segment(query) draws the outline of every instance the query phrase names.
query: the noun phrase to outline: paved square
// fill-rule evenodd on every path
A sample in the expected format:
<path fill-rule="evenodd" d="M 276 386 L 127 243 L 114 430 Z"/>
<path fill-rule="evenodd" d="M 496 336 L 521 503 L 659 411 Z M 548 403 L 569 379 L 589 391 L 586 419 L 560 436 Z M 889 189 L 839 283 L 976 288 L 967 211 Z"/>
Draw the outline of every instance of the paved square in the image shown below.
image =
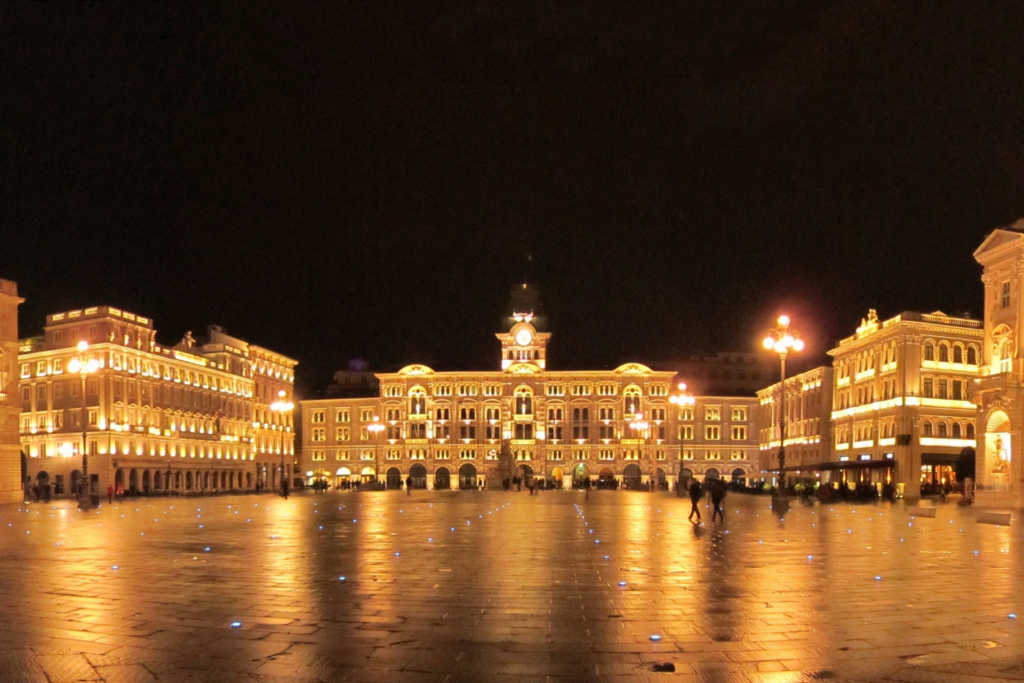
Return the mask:
<path fill-rule="evenodd" d="M 130 501 L 83 514 L 66 502 L 0 507 L 0 682 L 17 681 L 568 681 L 609 680 L 795 681 L 814 680 L 983 681 L 1024 678 L 1021 529 L 976 523 L 976 510 L 941 504 L 935 518 L 911 518 L 903 503 L 803 507 L 798 501 L 782 520 L 770 511 L 768 499 L 731 494 L 724 525 L 693 527 L 686 519 L 690 503 L 666 493 L 594 492 L 513 493 L 415 491 L 293 496 L 288 502 L 271 495 Z M 655 664 L 672 663 L 675 673 L 655 672 Z"/>

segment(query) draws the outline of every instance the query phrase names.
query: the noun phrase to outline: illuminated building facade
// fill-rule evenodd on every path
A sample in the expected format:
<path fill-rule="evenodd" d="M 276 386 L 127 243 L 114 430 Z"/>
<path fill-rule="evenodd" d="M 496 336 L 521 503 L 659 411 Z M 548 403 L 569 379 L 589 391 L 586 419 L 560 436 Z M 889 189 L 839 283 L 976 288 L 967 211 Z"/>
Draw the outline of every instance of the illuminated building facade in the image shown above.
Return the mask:
<path fill-rule="evenodd" d="M 787 478 L 820 478 L 820 467 L 831 460 L 831 422 L 833 382 L 833 368 L 822 366 L 785 379 L 785 418 L 787 429 L 786 448 Z M 781 388 L 782 383 L 777 383 L 757 392 L 758 412 L 759 470 L 765 474 L 778 471 L 779 465 Z"/>
<path fill-rule="evenodd" d="M 971 400 L 971 391 L 979 370 L 984 332 L 980 320 L 948 316 L 940 311 L 930 314 L 907 312 L 880 322 L 873 309 L 851 337 L 842 340 L 829 354 L 833 357 L 834 383 L 832 397 L 833 462 L 828 481 L 847 483 L 895 483 L 899 494 L 911 499 L 918 497 L 922 486 L 951 482 L 955 461 L 964 448 L 975 448 L 977 407 Z"/>
<path fill-rule="evenodd" d="M 695 405 L 679 406 L 670 400 L 675 372 L 658 372 L 634 362 L 609 371 L 550 371 L 547 366 L 547 346 L 551 335 L 545 331 L 534 288 L 514 289 L 505 329 L 496 335 L 500 343 L 499 371 L 439 372 L 422 365 L 410 365 L 394 373 L 378 373 L 379 395 L 371 398 L 342 398 L 302 401 L 303 467 L 308 478 L 326 478 L 335 486 L 349 480 L 379 481 L 393 488 L 408 478 L 419 488 L 472 488 L 484 479 L 489 488 L 500 487 L 502 451 L 508 448 L 518 476 L 535 477 L 566 488 L 585 478 L 634 489 L 647 485 L 671 486 L 682 471 L 699 476 L 748 476 L 756 449 L 753 421 L 754 399 L 700 398 Z"/>
<path fill-rule="evenodd" d="M 158 344 L 151 319 L 106 305 L 48 315 L 43 336 L 22 340 L 18 359 L 20 383 L 20 435 L 30 481 L 53 485 L 56 495 L 71 495 L 82 474 L 83 425 L 88 446 L 90 478 L 101 492 L 110 484 L 143 493 L 253 490 L 259 482 L 273 487 L 278 482 L 281 454 L 294 461 L 294 432 L 289 414 L 269 414 L 268 405 L 281 390 L 292 396 L 294 361 L 227 335 L 220 327 L 210 327 L 208 340 L 201 345 L 188 333 L 174 348 Z M 96 370 L 85 378 L 84 410 L 80 376 L 72 371 L 72 360 L 83 354 Z M 89 345 L 84 352 L 76 347 L 81 341 Z"/>
<path fill-rule="evenodd" d="M 980 375 L 975 385 L 974 397 L 979 407 L 978 418 L 982 436 L 978 439 L 975 471 L 978 485 L 977 495 L 979 503 L 1017 507 L 1021 506 L 1022 481 L 1024 477 L 1020 453 L 1024 452 L 1024 395 L 1022 388 L 1024 370 L 1018 340 L 1024 309 L 1024 220 L 1019 220 L 1013 225 L 993 231 L 973 254 L 983 268 L 982 281 L 984 285 L 984 331 Z"/>
<path fill-rule="evenodd" d="M 20 445 L 18 432 L 19 418 L 17 361 L 18 355 L 18 306 L 23 300 L 18 297 L 16 282 L 0 279 L 0 504 L 22 501 Z"/>

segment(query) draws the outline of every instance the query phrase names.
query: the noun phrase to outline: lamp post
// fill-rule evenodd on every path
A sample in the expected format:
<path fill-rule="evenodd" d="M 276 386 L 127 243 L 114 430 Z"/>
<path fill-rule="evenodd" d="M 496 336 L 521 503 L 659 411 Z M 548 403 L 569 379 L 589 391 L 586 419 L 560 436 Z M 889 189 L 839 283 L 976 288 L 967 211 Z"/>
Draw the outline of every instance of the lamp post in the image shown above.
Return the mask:
<path fill-rule="evenodd" d="M 88 421 L 86 391 L 86 383 L 87 375 L 94 373 L 98 370 L 99 364 L 97 360 L 86 355 L 89 347 L 89 343 L 83 340 L 78 343 L 77 347 L 79 354 L 68 363 L 68 370 L 72 373 L 79 373 L 81 382 L 82 410 L 81 414 L 82 434 L 82 465 L 83 477 L 85 484 L 83 490 L 79 495 L 79 509 L 88 511 L 92 506 L 92 493 L 88 470 L 88 460 L 87 429 Z"/>
<path fill-rule="evenodd" d="M 763 340 L 763 348 L 777 352 L 780 359 L 780 409 L 779 413 L 780 435 L 779 460 L 779 486 L 776 492 L 776 503 L 786 506 L 785 471 L 785 453 L 786 423 L 785 404 L 786 358 L 790 350 L 798 352 L 803 350 L 804 344 L 798 332 L 790 328 L 790 318 L 786 315 L 780 315 L 777 319 L 777 327 L 770 329 Z"/>
<path fill-rule="evenodd" d="M 282 414 L 282 423 L 284 420 L 284 415 L 290 412 L 294 409 L 294 403 L 286 399 L 286 391 L 282 389 L 278 391 L 278 400 L 274 401 L 270 406 L 271 410 Z M 285 471 L 285 448 L 283 436 L 282 435 L 281 452 L 281 472 L 282 476 L 281 487 L 281 493 L 282 497 L 288 497 L 289 477 Z"/>
<path fill-rule="evenodd" d="M 645 438 L 644 435 L 649 428 L 649 423 L 643 419 L 643 412 L 637 413 L 629 424 L 629 426 L 634 432 L 638 436 L 638 440 Z M 651 455 L 650 482 L 651 480 L 653 484 L 654 472 L 654 454 L 652 450 Z"/>
<path fill-rule="evenodd" d="M 694 395 L 687 390 L 687 384 L 681 381 L 677 386 L 677 392 L 669 396 L 669 402 L 674 405 L 682 406 L 691 406 L 695 405 L 696 399 Z M 679 475 L 681 475 L 682 465 L 680 464 L 677 474 L 677 488 L 679 485 Z"/>
<path fill-rule="evenodd" d="M 385 428 L 383 424 L 381 424 L 379 416 L 375 415 L 371 424 L 367 426 L 367 429 L 374 434 L 374 457 L 375 465 L 374 472 L 375 484 L 379 482 L 379 446 L 380 434 Z"/>

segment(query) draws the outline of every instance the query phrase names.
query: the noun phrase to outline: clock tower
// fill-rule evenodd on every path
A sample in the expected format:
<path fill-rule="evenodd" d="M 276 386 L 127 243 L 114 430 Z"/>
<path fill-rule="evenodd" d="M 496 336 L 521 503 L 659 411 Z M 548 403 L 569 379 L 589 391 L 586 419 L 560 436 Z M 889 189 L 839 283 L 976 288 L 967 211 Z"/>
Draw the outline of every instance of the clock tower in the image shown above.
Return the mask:
<path fill-rule="evenodd" d="M 546 369 L 546 347 L 551 335 L 546 329 L 546 321 L 539 298 L 539 292 L 535 286 L 524 283 L 511 289 L 510 303 L 503 320 L 504 331 L 495 334 L 501 343 L 501 367 L 503 371 L 515 364 L 530 364 L 542 370 Z"/>

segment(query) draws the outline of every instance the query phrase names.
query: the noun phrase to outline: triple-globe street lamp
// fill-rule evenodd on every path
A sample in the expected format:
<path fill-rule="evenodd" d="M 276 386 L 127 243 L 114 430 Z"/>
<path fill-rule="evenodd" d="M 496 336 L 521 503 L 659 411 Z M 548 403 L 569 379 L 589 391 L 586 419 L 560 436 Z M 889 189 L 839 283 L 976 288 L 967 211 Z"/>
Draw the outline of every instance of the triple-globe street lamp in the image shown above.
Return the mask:
<path fill-rule="evenodd" d="M 374 477 L 375 485 L 379 484 L 379 438 L 380 434 L 386 427 L 381 423 L 379 416 L 373 416 L 371 424 L 367 426 L 367 429 L 374 434 L 374 460 L 375 464 L 374 471 Z"/>
<path fill-rule="evenodd" d="M 89 510 L 92 506 L 92 489 L 88 469 L 88 451 L 87 436 L 88 416 L 86 392 L 87 376 L 96 372 L 100 366 L 97 360 L 87 355 L 89 344 L 83 340 L 78 343 L 77 347 L 79 354 L 68 363 L 68 372 L 80 374 L 82 405 L 81 411 L 82 441 L 81 451 L 82 459 L 82 472 L 84 485 L 79 493 L 79 501 L 78 505 L 81 510 Z"/>
<path fill-rule="evenodd" d="M 286 399 L 286 391 L 282 389 L 278 391 L 278 399 L 269 406 L 271 410 L 282 414 L 282 430 L 284 427 L 284 415 L 294 410 L 294 403 Z M 281 496 L 286 497 L 288 492 L 290 473 L 286 475 L 285 468 L 285 447 L 284 440 L 282 437 L 281 452 L 281 473 L 282 477 L 281 484 Z"/>
<path fill-rule="evenodd" d="M 634 419 L 629 423 L 629 427 L 633 430 L 637 439 L 649 438 L 649 423 L 643 417 L 643 412 L 635 414 Z M 652 490 L 653 488 L 655 473 L 655 453 L 652 448 L 651 453 L 650 481 Z"/>
<path fill-rule="evenodd" d="M 786 390 L 785 386 L 786 376 L 786 362 L 787 354 L 791 351 L 799 352 L 803 350 L 804 343 L 797 331 L 790 328 L 790 316 L 782 314 L 777 319 L 777 327 L 770 329 L 763 340 L 763 348 L 777 352 L 780 359 L 780 405 L 779 414 L 780 434 L 779 459 L 779 485 L 776 492 L 776 498 L 779 503 L 785 504 L 786 497 L 785 454 L 786 428 L 786 417 L 785 406 Z"/>

